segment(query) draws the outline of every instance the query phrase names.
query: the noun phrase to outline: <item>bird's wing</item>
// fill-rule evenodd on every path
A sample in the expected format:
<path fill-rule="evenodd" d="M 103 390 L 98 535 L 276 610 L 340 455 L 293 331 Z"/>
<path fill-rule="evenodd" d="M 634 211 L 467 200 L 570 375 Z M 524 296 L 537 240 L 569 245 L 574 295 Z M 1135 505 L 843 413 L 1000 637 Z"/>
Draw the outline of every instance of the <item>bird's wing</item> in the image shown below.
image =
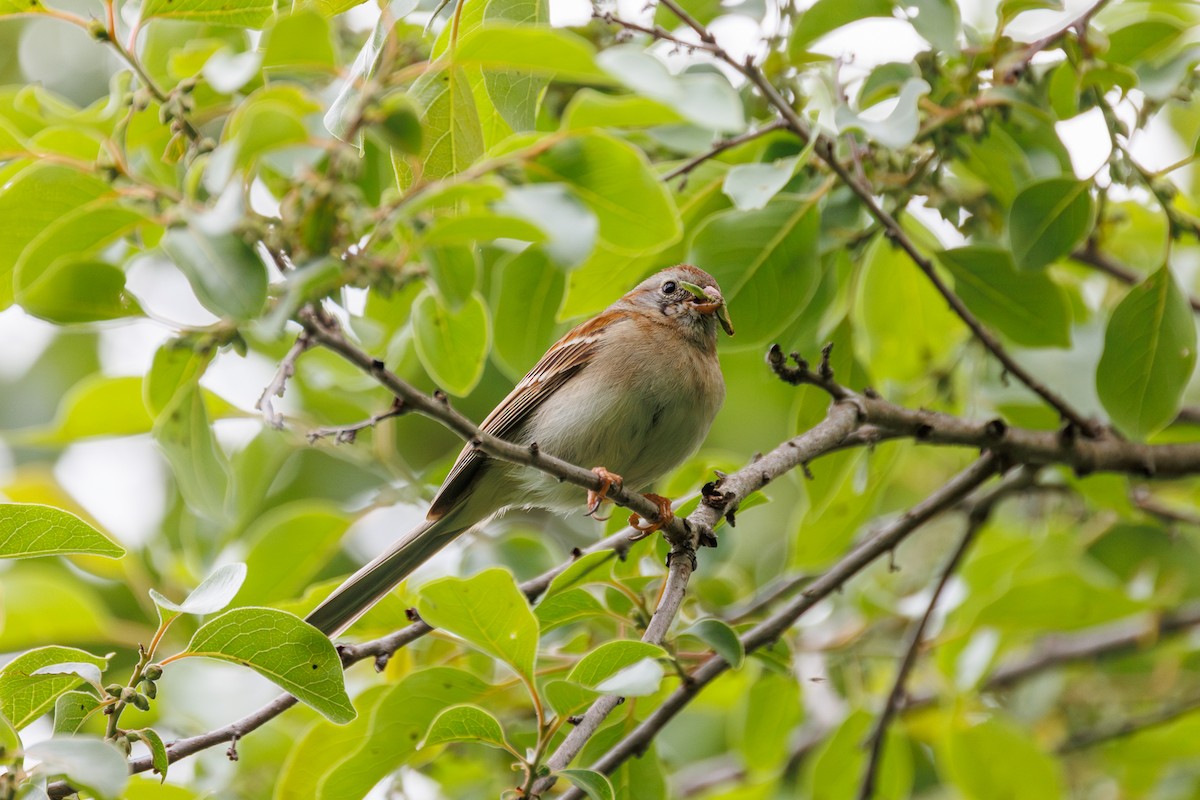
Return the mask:
<path fill-rule="evenodd" d="M 540 405 L 555 391 L 583 369 L 589 363 L 599 346 L 602 329 L 618 322 L 621 317 L 620 312 L 608 311 L 580 325 L 566 334 L 546 352 L 533 368 L 489 415 L 480 427 L 481 431 L 508 440 L 524 426 Z M 468 444 L 461 452 L 434 499 L 428 514 L 428 519 L 437 519 L 443 516 L 461 500 L 488 459 L 484 453 Z"/>

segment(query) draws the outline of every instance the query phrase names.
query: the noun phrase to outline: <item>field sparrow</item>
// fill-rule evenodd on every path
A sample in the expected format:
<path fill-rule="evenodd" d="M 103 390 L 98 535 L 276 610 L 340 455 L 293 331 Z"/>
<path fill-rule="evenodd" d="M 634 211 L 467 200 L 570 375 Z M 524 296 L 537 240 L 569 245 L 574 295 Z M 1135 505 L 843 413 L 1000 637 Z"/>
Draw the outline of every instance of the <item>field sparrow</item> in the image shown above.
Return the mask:
<path fill-rule="evenodd" d="M 561 337 L 486 419 L 480 429 L 524 446 L 536 442 L 541 451 L 580 465 L 593 465 L 607 487 L 618 480 L 631 489 L 642 489 L 680 464 L 699 447 L 724 399 L 724 385 L 716 353 L 718 324 L 731 336 L 734 332 L 714 278 L 693 266 L 679 265 L 652 275 L 604 311 Z M 344 582 L 306 620 L 330 636 L 340 632 L 437 551 L 464 532 L 510 507 L 568 510 L 581 502 L 581 489 L 534 469 L 493 459 L 468 446 L 463 449 L 433 501 L 425 522 Z M 660 506 L 660 522 L 638 528 L 647 534 L 670 516 L 670 501 L 648 494 Z M 587 512 L 594 513 L 604 498 L 604 492 L 588 492 Z"/>

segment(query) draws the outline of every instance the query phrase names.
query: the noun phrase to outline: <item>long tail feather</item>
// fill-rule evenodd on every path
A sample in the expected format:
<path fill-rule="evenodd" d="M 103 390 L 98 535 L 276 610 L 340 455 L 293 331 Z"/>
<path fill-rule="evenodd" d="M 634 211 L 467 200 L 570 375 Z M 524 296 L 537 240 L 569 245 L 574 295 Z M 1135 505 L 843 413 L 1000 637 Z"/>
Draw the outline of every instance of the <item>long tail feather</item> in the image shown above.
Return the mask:
<path fill-rule="evenodd" d="M 344 630 L 418 567 L 460 534 L 468 527 L 450 516 L 424 522 L 396 544 L 352 575 L 315 609 L 306 617 L 306 621 L 328 635 L 333 636 Z"/>

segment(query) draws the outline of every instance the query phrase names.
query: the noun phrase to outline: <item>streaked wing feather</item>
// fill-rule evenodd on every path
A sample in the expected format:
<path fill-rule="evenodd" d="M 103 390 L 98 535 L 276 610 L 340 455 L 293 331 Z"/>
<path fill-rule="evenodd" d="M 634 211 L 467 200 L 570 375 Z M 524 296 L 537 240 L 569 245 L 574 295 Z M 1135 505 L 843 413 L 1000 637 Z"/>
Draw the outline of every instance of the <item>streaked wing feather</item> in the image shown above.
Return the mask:
<path fill-rule="evenodd" d="M 483 431 L 503 439 L 510 439 L 527 421 L 546 398 L 585 367 L 599 346 L 598 330 L 614 322 L 614 312 L 607 312 L 582 324 L 568 333 L 546 352 L 533 368 L 489 415 L 479 428 Z M 428 514 L 429 519 L 439 519 L 461 499 L 488 458 L 484 453 L 467 445 L 461 452 L 434 499 Z"/>

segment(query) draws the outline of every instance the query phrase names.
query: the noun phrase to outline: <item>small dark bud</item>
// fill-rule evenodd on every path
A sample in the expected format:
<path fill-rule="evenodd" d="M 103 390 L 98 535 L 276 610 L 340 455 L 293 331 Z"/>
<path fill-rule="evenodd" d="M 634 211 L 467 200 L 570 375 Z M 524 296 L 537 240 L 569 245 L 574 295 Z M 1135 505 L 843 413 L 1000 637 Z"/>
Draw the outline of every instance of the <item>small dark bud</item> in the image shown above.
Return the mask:
<path fill-rule="evenodd" d="M 91 19 L 87 26 L 87 31 L 90 36 L 97 41 L 102 42 L 110 41 L 109 31 L 103 22 L 97 19 Z"/>
<path fill-rule="evenodd" d="M 150 708 L 149 700 L 145 694 L 135 692 L 131 701 L 134 706 L 140 710 L 144 711 L 148 711 Z"/>
<path fill-rule="evenodd" d="M 163 674 L 163 668 L 158 664 L 150 664 L 143 670 L 143 676 L 150 681 L 155 681 L 160 679 Z"/>
<path fill-rule="evenodd" d="M 992 439 L 1000 439 L 1004 437 L 1007 432 L 1008 428 L 1007 424 L 998 417 L 987 422 L 985 426 L 985 434 Z"/>
<path fill-rule="evenodd" d="M 932 426 L 927 423 L 919 423 L 916 427 L 914 433 L 915 438 L 919 440 L 924 440 L 929 438 L 932 434 L 934 430 Z"/>
<path fill-rule="evenodd" d="M 157 687 L 155 683 L 151 682 L 146 682 L 143 686 L 143 691 L 146 696 L 151 699 L 155 699 L 157 695 Z"/>
<path fill-rule="evenodd" d="M 124 687 L 116 683 L 105 686 L 106 693 L 113 697 L 120 697 Z"/>

